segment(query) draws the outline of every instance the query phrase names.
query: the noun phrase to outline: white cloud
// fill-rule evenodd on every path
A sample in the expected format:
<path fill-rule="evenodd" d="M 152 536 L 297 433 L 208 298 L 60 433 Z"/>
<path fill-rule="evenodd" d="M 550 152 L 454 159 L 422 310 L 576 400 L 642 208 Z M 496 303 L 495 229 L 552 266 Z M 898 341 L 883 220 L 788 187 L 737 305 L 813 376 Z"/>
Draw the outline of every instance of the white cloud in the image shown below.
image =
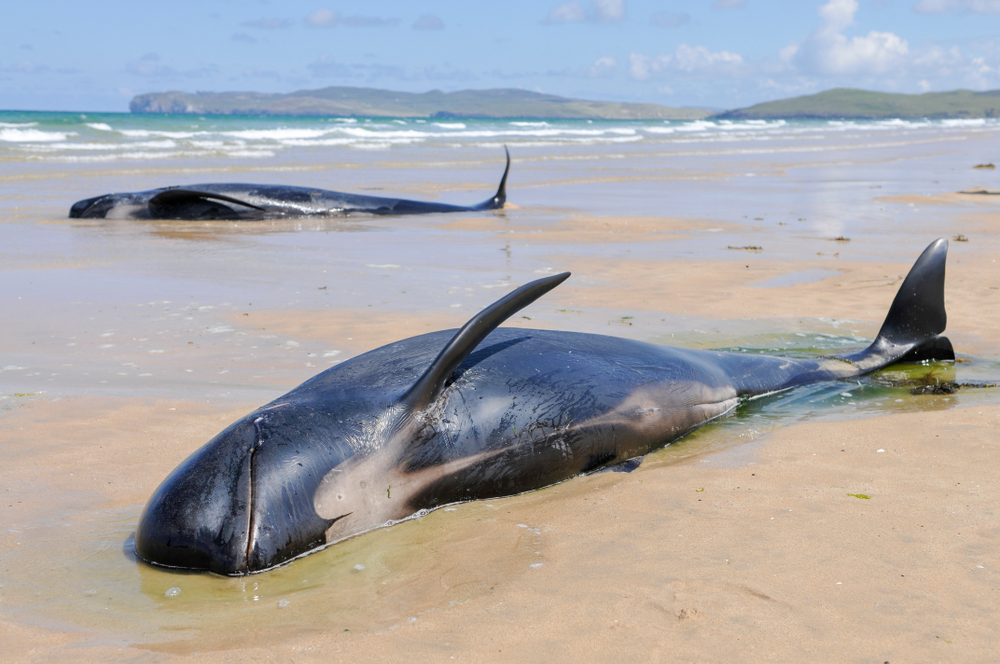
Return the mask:
<path fill-rule="evenodd" d="M 617 68 L 617 63 L 616 59 L 610 56 L 605 56 L 598 59 L 589 69 L 587 74 L 589 78 L 607 78 L 612 76 Z"/>
<path fill-rule="evenodd" d="M 933 46 L 913 59 L 913 64 L 922 69 L 929 69 L 938 68 L 942 70 L 950 70 L 961 65 L 964 59 L 958 46 L 953 46 L 947 49 L 937 46 Z"/>
<path fill-rule="evenodd" d="M 593 0 L 589 9 L 585 8 L 579 0 L 572 0 L 552 8 L 548 16 L 541 23 L 546 24 L 552 24 L 591 21 L 610 23 L 622 21 L 625 13 L 625 0 Z"/>
<path fill-rule="evenodd" d="M 648 80 L 671 72 L 700 73 L 710 73 L 714 75 L 734 75 L 745 69 L 745 63 L 741 55 L 728 51 L 711 51 L 703 46 L 692 47 L 686 44 L 680 44 L 672 54 L 666 54 L 652 57 L 634 52 L 630 54 L 629 75 L 636 80 Z"/>
<path fill-rule="evenodd" d="M 920 13 L 936 13 L 961 12 L 989 14 L 1000 14 L 1000 0 L 922 0 L 913 6 L 913 11 Z"/>
<path fill-rule="evenodd" d="M 633 52 L 630 55 L 629 75 L 636 80 L 648 80 L 652 75 L 669 66 L 671 56 L 661 56 L 654 58 Z"/>
<path fill-rule="evenodd" d="M 691 47 L 682 43 L 675 51 L 675 68 L 690 72 L 701 69 L 715 68 L 719 66 L 741 66 L 744 62 L 740 55 L 727 51 L 721 51 L 713 52 L 702 46 Z"/>
<path fill-rule="evenodd" d="M 618 22 L 624 17 L 625 9 L 625 0 L 594 0 L 594 13 L 597 20 L 604 22 Z"/>
<path fill-rule="evenodd" d="M 586 21 L 587 15 L 579 1 L 573 0 L 571 2 L 565 3 L 554 8 L 550 12 L 547 18 L 543 20 L 543 23 L 558 23 L 579 22 Z"/>
<path fill-rule="evenodd" d="M 309 25 L 316 27 L 332 27 L 336 25 L 339 20 L 339 15 L 335 12 L 327 8 L 320 8 L 307 16 L 305 22 Z"/>
<path fill-rule="evenodd" d="M 792 44 L 782 50 L 780 54 L 782 60 L 802 73 L 809 74 L 843 75 L 852 74 L 884 74 L 898 70 L 905 65 L 909 50 L 909 42 L 890 32 L 871 31 L 866 35 L 849 38 L 842 33 L 845 29 L 854 23 L 854 15 L 858 9 L 858 0 L 830 0 L 818 10 L 822 21 L 817 29 L 798 44 Z"/>
<path fill-rule="evenodd" d="M 985 89 L 997 86 L 997 68 L 989 65 L 984 57 L 971 57 L 963 53 L 957 45 L 945 48 L 936 45 L 930 47 L 913 59 L 912 66 L 924 79 L 918 83 L 922 89 L 930 89 L 930 81 L 938 81 L 937 89 L 953 89 L 960 85 L 978 89 Z"/>
<path fill-rule="evenodd" d="M 895 32 L 874 30 L 860 35 L 851 35 L 859 7 L 859 0 L 825 0 L 819 10 L 819 24 L 812 33 L 780 50 L 778 62 L 762 64 L 760 69 L 777 78 L 776 84 L 783 86 L 799 85 L 822 89 L 839 85 L 910 92 L 953 89 L 961 87 L 982 90 L 1000 87 L 1000 44 L 992 39 L 964 40 L 960 45 L 935 43 L 931 40 L 913 45 Z M 1000 12 L 1000 0 L 913 0 L 914 11 L 937 11 Z"/>
<path fill-rule="evenodd" d="M 840 30 L 854 23 L 854 15 L 857 11 L 859 7 L 857 0 L 829 0 L 825 5 L 821 6 L 818 11 L 821 17 L 824 21 L 827 29 L 834 30 Z"/>

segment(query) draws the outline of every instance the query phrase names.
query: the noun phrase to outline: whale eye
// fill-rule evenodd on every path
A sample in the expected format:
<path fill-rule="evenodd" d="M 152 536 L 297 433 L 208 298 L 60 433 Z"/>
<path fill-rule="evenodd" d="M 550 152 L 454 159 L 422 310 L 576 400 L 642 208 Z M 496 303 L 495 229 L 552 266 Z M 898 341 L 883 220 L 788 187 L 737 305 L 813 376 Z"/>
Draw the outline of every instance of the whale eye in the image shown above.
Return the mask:
<path fill-rule="evenodd" d="M 361 488 L 366 488 L 366 482 L 362 481 L 360 484 Z"/>
<path fill-rule="evenodd" d="M 337 496 L 338 500 L 343 500 L 343 496 L 342 494 L 338 494 Z"/>

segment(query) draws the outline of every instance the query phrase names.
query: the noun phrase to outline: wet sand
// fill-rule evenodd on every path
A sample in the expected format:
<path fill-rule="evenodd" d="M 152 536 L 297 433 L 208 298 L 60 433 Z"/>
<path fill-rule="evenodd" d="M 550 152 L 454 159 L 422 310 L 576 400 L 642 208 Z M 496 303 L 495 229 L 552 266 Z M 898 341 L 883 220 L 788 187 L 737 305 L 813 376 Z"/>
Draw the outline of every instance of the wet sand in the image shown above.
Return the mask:
<path fill-rule="evenodd" d="M 872 338 L 910 263 L 935 236 L 952 237 L 946 289 L 950 337 L 965 362 L 932 369 L 946 378 L 983 381 L 1000 375 L 1000 199 L 953 192 L 998 185 L 973 165 L 995 159 L 998 138 L 971 131 L 960 137 L 901 136 L 816 154 L 811 148 L 735 155 L 731 145 L 692 157 L 608 147 L 514 154 L 508 210 L 494 214 L 251 224 L 66 220 L 68 204 L 87 195 L 179 181 L 255 179 L 317 185 L 348 170 L 289 158 L 269 172 L 258 164 L 167 164 L 144 170 L 51 166 L 0 170 L 7 192 L 0 200 L 7 245 L 0 250 L 0 396 L 0 653 L 5 661 L 244 661 L 549 661 L 627 659 L 647 661 L 989 661 L 998 644 L 1000 504 L 1000 393 L 996 388 L 930 396 L 846 386 L 807 404 L 748 409 L 651 456 L 633 473 L 583 477 L 531 494 L 463 505 L 349 540 L 267 573 L 239 579 L 166 572 L 135 561 L 130 536 L 146 498 L 169 471 L 228 423 L 335 363 L 403 336 L 457 325 L 501 294 L 541 274 L 570 269 L 575 276 L 509 324 L 594 332 L 689 346 L 799 347 Z M 487 151 L 424 153 L 414 147 L 368 163 L 387 189 L 419 197 L 478 200 L 494 179 Z"/>

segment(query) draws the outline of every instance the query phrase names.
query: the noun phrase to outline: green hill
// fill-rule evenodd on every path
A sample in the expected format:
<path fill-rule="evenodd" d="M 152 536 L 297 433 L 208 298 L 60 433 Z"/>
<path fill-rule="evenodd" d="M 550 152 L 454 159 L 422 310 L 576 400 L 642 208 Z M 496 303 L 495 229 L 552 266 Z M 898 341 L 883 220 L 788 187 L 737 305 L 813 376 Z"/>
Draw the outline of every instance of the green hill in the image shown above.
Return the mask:
<path fill-rule="evenodd" d="M 877 119 L 902 118 L 906 119 L 923 118 L 933 119 L 954 118 L 985 118 L 1000 117 L 1000 90 L 980 92 L 965 90 L 911 94 L 886 93 L 844 88 L 838 88 L 816 94 L 764 103 L 747 108 L 729 111 L 712 117 L 720 119 Z"/>
<path fill-rule="evenodd" d="M 317 90 L 303 90 L 287 94 L 269 94 L 249 92 L 204 92 L 188 93 L 175 91 L 137 95 L 129 104 L 132 113 L 163 113 L 366 117 L 431 118 L 463 117 L 468 118 L 632 119 L 699 119 L 711 114 L 706 110 L 668 107 L 652 104 L 606 102 L 579 100 L 515 89 L 467 90 L 447 93 L 437 90 L 421 93 L 396 92 L 369 88 L 329 87 Z"/>

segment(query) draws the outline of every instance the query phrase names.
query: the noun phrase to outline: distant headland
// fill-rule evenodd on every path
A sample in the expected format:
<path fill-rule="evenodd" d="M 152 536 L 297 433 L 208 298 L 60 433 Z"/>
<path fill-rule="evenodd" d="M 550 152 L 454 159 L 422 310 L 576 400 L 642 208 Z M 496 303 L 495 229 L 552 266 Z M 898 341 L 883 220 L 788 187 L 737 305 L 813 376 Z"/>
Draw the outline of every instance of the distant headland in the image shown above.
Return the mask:
<path fill-rule="evenodd" d="M 979 92 L 964 90 L 918 94 L 887 93 L 845 88 L 838 88 L 816 94 L 768 102 L 741 109 L 729 111 L 713 116 L 718 119 L 869 119 L 934 119 L 987 118 L 1000 117 L 1000 90 Z"/>
<path fill-rule="evenodd" d="M 175 91 L 142 94 L 131 99 L 131 113 L 207 114 L 212 115 L 265 115 L 414 118 L 673 120 L 721 119 L 735 120 L 758 119 L 908 119 L 989 118 L 1000 117 L 1000 90 L 979 92 L 964 90 L 918 94 L 887 93 L 845 88 L 838 88 L 810 95 L 768 102 L 745 108 L 716 113 L 705 109 L 674 107 L 645 103 L 624 103 L 581 100 L 517 89 L 496 89 L 414 93 L 355 87 L 329 87 L 282 94 L 247 92 L 187 92 Z"/>
<path fill-rule="evenodd" d="M 516 89 L 466 90 L 446 93 L 438 90 L 421 93 L 413 93 L 354 87 L 329 87 L 316 90 L 302 90 L 286 94 L 272 94 L 249 92 L 204 92 L 188 93 L 175 91 L 137 95 L 130 103 L 131 113 L 166 113 L 189 114 L 423 118 L 484 118 L 654 120 L 700 119 L 712 115 L 709 110 L 670 107 L 643 103 L 622 103 L 580 100 Z"/>

